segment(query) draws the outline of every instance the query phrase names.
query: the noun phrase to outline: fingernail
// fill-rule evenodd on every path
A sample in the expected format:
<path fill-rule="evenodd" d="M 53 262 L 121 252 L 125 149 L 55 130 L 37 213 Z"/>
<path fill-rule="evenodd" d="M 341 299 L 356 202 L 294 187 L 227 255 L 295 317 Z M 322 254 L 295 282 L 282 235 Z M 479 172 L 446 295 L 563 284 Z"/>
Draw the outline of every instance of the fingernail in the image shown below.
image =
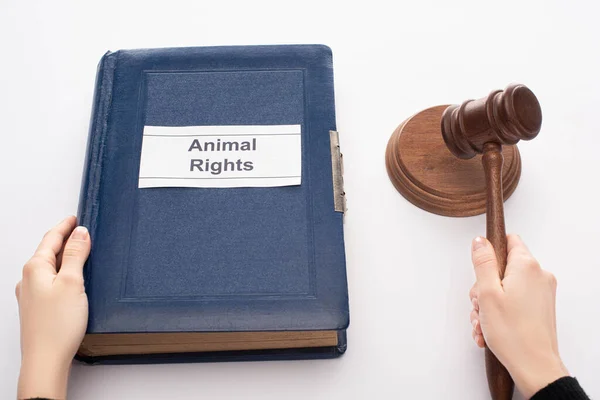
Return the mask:
<path fill-rule="evenodd" d="M 472 300 L 472 304 L 474 309 L 477 310 L 479 310 L 479 306 L 478 299 L 474 297 Z"/>
<path fill-rule="evenodd" d="M 482 348 L 485 346 L 485 342 L 483 336 L 478 334 L 477 334 L 475 339 L 477 346 L 478 346 Z"/>
<path fill-rule="evenodd" d="M 472 323 L 473 330 L 477 331 L 475 330 L 477 330 L 478 320 L 473 320 Z"/>
<path fill-rule="evenodd" d="M 84 240 L 87 238 L 88 232 L 87 228 L 82 226 L 78 226 L 78 228 L 77 226 L 73 232 L 72 237 L 72 238 L 78 240 Z"/>
<path fill-rule="evenodd" d="M 476 251 L 486 246 L 487 245 L 487 241 L 483 238 L 482 237 L 478 237 L 474 239 L 472 245 L 472 250 L 475 251 Z"/>

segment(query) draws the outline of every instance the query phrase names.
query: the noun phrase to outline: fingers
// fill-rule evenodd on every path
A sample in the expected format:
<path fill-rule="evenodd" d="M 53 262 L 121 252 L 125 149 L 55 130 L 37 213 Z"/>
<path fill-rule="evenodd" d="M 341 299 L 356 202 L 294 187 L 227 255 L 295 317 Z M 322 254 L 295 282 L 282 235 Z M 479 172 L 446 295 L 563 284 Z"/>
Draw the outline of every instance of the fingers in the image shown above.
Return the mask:
<path fill-rule="evenodd" d="M 508 234 L 507 237 L 507 251 L 510 252 L 513 250 L 518 249 L 522 249 L 526 252 L 529 253 L 529 251 L 527 247 L 519 235 L 515 234 Z"/>
<path fill-rule="evenodd" d="M 486 297 L 489 295 L 498 294 L 502 292 L 501 281 L 500 281 L 496 257 L 493 247 L 486 238 L 478 237 L 472 242 L 472 260 L 474 267 L 477 280 L 476 285 L 477 285 L 478 299 L 480 302 L 482 297 Z"/>
<path fill-rule="evenodd" d="M 478 347 L 483 348 L 485 344 L 479 318 L 479 310 L 478 291 L 477 282 L 472 287 L 469 292 L 469 297 L 473 305 L 473 309 L 470 314 L 470 320 L 472 327 L 472 336 L 474 340 Z"/>
<path fill-rule="evenodd" d="M 481 348 L 485 346 L 485 342 L 479 319 L 479 313 L 476 309 L 471 311 L 470 318 L 472 326 L 472 336 L 477 346 Z"/>
<path fill-rule="evenodd" d="M 507 251 L 508 255 L 507 262 L 509 263 L 514 260 L 518 257 L 532 257 L 530 251 L 522 240 L 521 237 L 515 234 L 508 234 L 507 237 Z"/>
<path fill-rule="evenodd" d="M 470 316 L 470 320 L 474 330 L 479 334 L 482 334 L 481 325 L 480 327 L 479 318 L 479 312 L 476 310 L 472 310 Z"/>
<path fill-rule="evenodd" d="M 79 226 L 73 230 L 73 232 L 65 244 L 62 254 L 62 262 L 58 277 L 70 277 L 78 279 L 82 279 L 83 266 L 89 254 L 91 247 L 91 243 L 88 231 L 85 227 Z"/>
<path fill-rule="evenodd" d="M 535 274 L 542 272 L 539 262 L 535 259 L 520 237 L 521 236 L 511 234 L 507 236 L 507 249 L 508 253 L 507 258 L 507 265 L 505 273 L 505 277 L 513 273 L 518 270 L 524 271 L 525 270 Z"/>
<path fill-rule="evenodd" d="M 18 301 L 20 300 L 20 296 L 21 290 L 22 281 L 19 281 L 16 286 L 15 291 L 15 295 Z"/>
<path fill-rule="evenodd" d="M 477 346 L 481 348 L 485 347 L 485 343 L 479 317 L 479 305 L 481 297 L 485 299 L 502 293 L 501 282 L 499 276 L 496 256 L 493 247 L 487 239 L 479 237 L 473 241 L 472 248 L 472 259 L 477 279 L 470 291 L 469 295 L 473 305 L 473 309 L 470 316 L 472 327 L 472 336 Z"/>
<path fill-rule="evenodd" d="M 477 296 L 477 283 L 474 283 L 469 292 L 469 298 L 472 302 Z"/>
<path fill-rule="evenodd" d="M 475 342 L 478 347 L 483 348 L 485 347 L 485 341 L 482 334 L 477 334 L 474 330 L 472 333 L 472 336 Z"/>
<path fill-rule="evenodd" d="M 479 311 L 479 305 L 478 297 L 477 289 L 478 291 L 477 284 L 478 283 L 475 283 L 470 290 L 469 295 L 472 305 L 474 310 Z"/>
<path fill-rule="evenodd" d="M 76 217 L 70 216 L 65 219 L 45 234 L 34 254 L 35 257 L 40 257 L 52 265 L 55 270 L 57 265 L 56 258 L 62 248 L 65 240 L 76 225 Z"/>

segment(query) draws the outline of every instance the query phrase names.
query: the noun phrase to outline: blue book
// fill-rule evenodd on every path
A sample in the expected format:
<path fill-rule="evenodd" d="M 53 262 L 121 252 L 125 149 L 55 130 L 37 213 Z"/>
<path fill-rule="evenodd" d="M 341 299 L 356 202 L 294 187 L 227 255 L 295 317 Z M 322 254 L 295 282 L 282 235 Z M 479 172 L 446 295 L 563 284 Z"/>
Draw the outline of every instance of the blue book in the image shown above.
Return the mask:
<path fill-rule="evenodd" d="M 87 333 L 76 358 L 89 363 L 134 363 L 332 358 L 345 353 L 349 315 L 343 231 L 344 196 L 335 119 L 332 55 L 329 47 L 318 45 L 283 45 L 124 50 L 106 53 L 99 64 L 78 215 L 80 223 L 89 229 L 93 248 L 84 270 L 90 313 Z"/>

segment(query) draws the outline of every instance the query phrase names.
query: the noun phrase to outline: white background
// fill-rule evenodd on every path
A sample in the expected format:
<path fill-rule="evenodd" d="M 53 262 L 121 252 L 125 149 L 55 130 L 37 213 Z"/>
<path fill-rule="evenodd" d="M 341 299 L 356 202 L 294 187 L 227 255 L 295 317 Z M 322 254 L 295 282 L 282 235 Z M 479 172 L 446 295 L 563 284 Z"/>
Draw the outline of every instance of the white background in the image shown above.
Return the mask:
<path fill-rule="evenodd" d="M 469 254 L 470 239 L 484 232 L 484 216 L 456 220 L 432 215 L 415 208 L 395 192 L 386 175 L 383 152 L 390 134 L 403 119 L 426 107 L 480 97 L 511 82 L 524 82 L 537 94 L 545 118 L 541 134 L 531 143 L 522 143 L 523 173 L 520 185 L 506 205 L 507 229 L 520 233 L 543 265 L 558 277 L 558 323 L 560 350 L 566 365 L 592 396 L 600 397 L 598 366 L 600 359 L 600 288 L 598 180 L 598 109 L 600 105 L 599 6 L 594 1 L 374 1 L 363 2 L 293 1 L 123 1 L 0 1 L 0 266 L 0 399 L 14 398 L 19 366 L 19 330 L 14 288 L 23 266 L 45 231 L 65 216 L 76 212 L 96 67 L 101 56 L 108 49 L 175 46 L 245 44 L 324 43 L 333 48 L 338 123 L 345 160 L 345 178 L 349 209 L 345 225 L 351 312 L 348 353 L 338 360 L 260 363 L 74 367 L 69 389 L 70 399 L 368 399 L 488 399 L 482 352 L 472 343 L 467 293 L 474 279 Z"/>

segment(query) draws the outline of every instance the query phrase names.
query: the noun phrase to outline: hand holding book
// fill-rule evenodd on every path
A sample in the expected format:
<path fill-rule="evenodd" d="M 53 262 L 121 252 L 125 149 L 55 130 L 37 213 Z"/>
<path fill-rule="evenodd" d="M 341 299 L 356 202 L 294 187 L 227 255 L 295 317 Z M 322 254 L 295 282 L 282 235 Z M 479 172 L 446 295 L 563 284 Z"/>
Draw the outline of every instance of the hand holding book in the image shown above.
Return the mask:
<path fill-rule="evenodd" d="M 88 302 L 84 288 L 82 270 L 90 251 L 91 243 L 86 227 L 76 227 L 76 217 L 68 217 L 52 229 L 45 235 L 35 253 L 23 268 L 23 278 L 16 286 L 16 295 L 19 305 L 21 336 L 22 363 L 18 387 L 18 398 L 45 397 L 55 399 L 66 399 L 67 380 L 72 360 L 84 336 L 88 319 Z"/>

